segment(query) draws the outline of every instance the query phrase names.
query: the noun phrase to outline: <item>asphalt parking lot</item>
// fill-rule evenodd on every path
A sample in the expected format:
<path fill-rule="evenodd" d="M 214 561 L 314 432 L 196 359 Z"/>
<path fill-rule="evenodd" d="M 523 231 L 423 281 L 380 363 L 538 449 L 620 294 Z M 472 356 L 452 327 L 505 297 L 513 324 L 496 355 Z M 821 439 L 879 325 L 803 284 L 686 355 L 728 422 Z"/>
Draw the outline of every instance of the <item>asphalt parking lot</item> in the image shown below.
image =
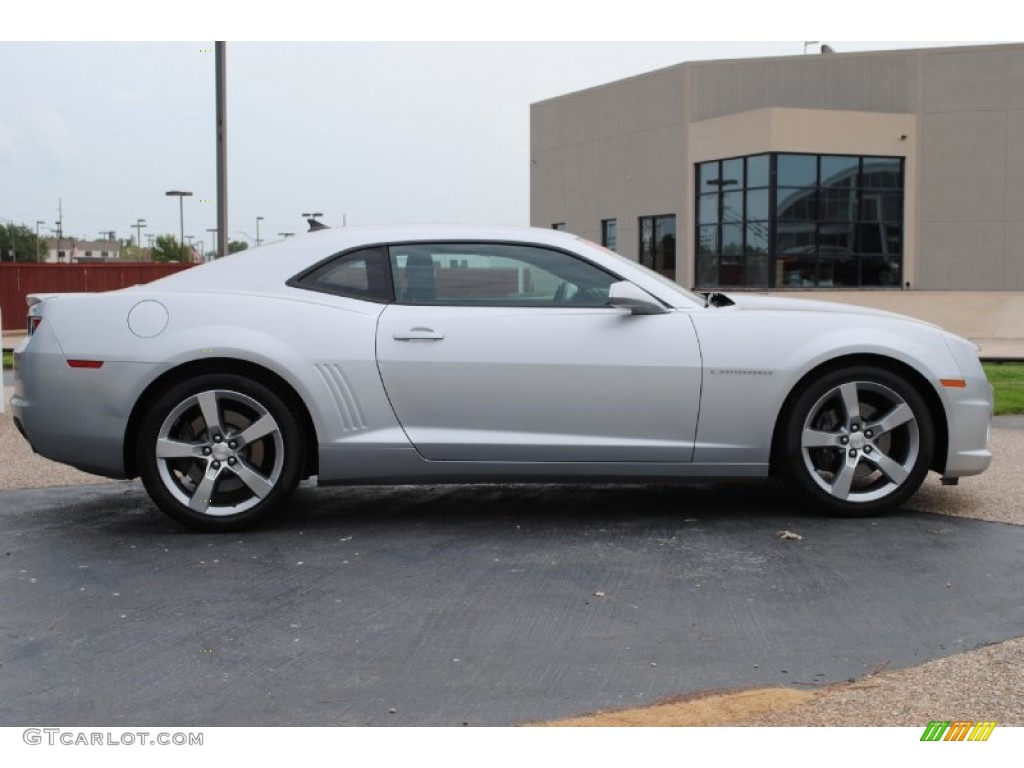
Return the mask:
<path fill-rule="evenodd" d="M 650 703 L 690 692 L 764 685 L 816 686 L 910 665 L 1024 635 L 1024 526 L 909 511 L 873 520 L 832 520 L 806 515 L 774 486 L 712 488 L 520 486 L 301 489 L 284 520 L 246 534 L 204 535 L 186 532 L 155 511 L 138 484 L 126 483 L 0 492 L 0 726 L 62 723 L 89 725 L 507 725 Z"/>

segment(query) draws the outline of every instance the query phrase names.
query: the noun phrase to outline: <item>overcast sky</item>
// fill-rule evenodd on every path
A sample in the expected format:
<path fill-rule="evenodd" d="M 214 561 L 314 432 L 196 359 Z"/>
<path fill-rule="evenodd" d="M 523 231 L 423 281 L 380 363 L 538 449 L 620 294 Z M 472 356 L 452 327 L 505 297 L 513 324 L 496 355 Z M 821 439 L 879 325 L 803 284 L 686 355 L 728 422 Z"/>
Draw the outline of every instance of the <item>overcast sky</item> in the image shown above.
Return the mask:
<path fill-rule="evenodd" d="M 261 237 L 275 240 L 279 232 L 304 232 L 302 212 L 319 211 L 330 225 L 410 222 L 528 223 L 529 103 L 687 60 L 803 54 L 803 41 L 763 43 L 439 42 L 227 43 L 229 208 L 229 230 L 233 239 L 255 239 L 257 216 L 262 216 Z M 133 237 L 136 218 L 145 218 L 150 234 L 178 232 L 178 203 L 163 193 L 176 188 L 194 192 L 185 202 L 185 232 L 213 247 L 208 229 L 216 226 L 213 43 L 113 42 L 2 42 L 0 50 L 0 221 L 53 228 L 62 200 L 65 235 L 93 239 L 106 230 Z M 896 48 L 939 43 L 829 43 L 838 51 Z"/>

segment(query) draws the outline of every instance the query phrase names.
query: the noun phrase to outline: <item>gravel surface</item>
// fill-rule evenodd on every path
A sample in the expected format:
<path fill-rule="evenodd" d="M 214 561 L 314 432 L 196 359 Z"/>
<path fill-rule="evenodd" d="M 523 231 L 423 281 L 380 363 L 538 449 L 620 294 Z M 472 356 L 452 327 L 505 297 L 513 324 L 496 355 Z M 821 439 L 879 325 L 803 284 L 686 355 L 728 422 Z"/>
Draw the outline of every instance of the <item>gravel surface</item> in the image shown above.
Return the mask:
<path fill-rule="evenodd" d="M 925 726 L 932 719 L 996 720 L 1000 726 L 1024 726 L 1024 638 L 1020 638 L 906 669 L 881 673 L 852 684 L 828 687 L 809 700 L 782 711 L 760 714 L 753 712 L 739 720 L 729 718 L 729 725 L 844 726 Z M 965 478 L 959 487 L 942 487 L 934 473 L 907 506 L 913 509 L 1017 525 L 1024 525 L 1024 472 L 1024 417 L 999 417 L 992 431 L 991 442 L 995 457 L 989 470 L 979 478 Z M 14 426 L 8 409 L 0 418 L 0 490 L 110 482 L 35 456 Z M 4 388 L 5 403 L 9 401 L 11 388 Z"/>
<path fill-rule="evenodd" d="M 81 472 L 70 467 L 50 461 L 34 453 L 15 427 L 10 412 L 9 400 L 13 393 L 13 387 L 4 387 L 5 411 L 0 416 L 0 490 L 49 487 L 110 482 L 109 479 Z"/>
<path fill-rule="evenodd" d="M 879 674 L 848 685 L 831 687 L 813 699 L 784 711 L 748 720 L 744 725 L 771 726 L 890 726 L 923 727 L 933 720 L 995 720 L 999 726 L 1024 726 L 1024 637 L 937 660 L 916 667 Z"/>

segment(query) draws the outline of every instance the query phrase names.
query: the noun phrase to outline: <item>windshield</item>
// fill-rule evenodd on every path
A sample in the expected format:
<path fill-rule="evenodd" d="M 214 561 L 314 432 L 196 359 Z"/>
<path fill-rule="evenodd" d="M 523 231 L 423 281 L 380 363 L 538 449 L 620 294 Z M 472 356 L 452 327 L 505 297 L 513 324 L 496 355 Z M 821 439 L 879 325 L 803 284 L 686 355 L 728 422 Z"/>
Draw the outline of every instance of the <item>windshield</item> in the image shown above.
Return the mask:
<path fill-rule="evenodd" d="M 606 247 L 581 237 L 579 240 L 589 246 L 598 249 L 604 254 L 635 269 L 641 269 L 649 276 L 671 290 L 684 296 L 692 302 L 702 305 L 706 304 L 706 298 L 684 288 L 679 284 L 663 275 Z"/>

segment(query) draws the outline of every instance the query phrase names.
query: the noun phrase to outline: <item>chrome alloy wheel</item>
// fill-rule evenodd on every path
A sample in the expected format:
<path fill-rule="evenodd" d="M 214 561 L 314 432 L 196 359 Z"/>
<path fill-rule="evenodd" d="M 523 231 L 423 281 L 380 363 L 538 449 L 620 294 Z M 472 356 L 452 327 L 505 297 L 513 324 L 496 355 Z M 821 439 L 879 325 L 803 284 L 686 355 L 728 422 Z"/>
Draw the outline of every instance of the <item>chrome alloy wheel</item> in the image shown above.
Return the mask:
<path fill-rule="evenodd" d="M 164 487 L 181 504 L 196 513 L 216 517 L 239 514 L 257 505 L 273 490 L 280 480 L 285 461 L 284 441 L 279 424 L 267 409 L 253 398 L 239 392 L 223 389 L 210 389 L 189 396 L 172 409 L 159 427 L 154 448 L 158 475 Z"/>
<path fill-rule="evenodd" d="M 916 468 L 921 448 L 921 436 L 914 409 L 894 390 L 878 382 L 853 380 L 844 382 L 826 391 L 807 412 L 800 438 L 800 454 L 809 476 L 817 486 L 837 501 L 859 503 L 880 500 L 902 488 Z"/>

